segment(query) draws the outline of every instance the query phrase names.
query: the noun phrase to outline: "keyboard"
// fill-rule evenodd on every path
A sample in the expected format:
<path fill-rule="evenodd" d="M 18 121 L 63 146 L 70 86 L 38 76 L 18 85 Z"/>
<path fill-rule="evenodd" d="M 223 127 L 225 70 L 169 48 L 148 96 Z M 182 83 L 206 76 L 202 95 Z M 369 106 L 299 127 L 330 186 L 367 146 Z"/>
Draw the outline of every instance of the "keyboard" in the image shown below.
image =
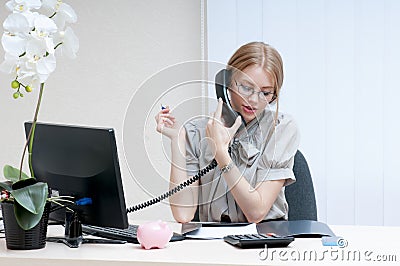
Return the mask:
<path fill-rule="evenodd" d="M 127 242 L 132 243 L 138 244 L 139 243 L 137 239 L 137 231 L 138 225 L 134 225 L 130 224 L 127 229 L 123 229 L 108 227 L 101 227 L 89 225 L 82 225 L 82 231 L 83 233 L 95 236 L 111 239 L 127 241 Z M 174 233 L 170 241 L 179 241 L 184 239 L 184 236 Z"/>
<path fill-rule="evenodd" d="M 294 242 L 294 237 L 288 237 L 278 236 L 274 234 L 247 234 L 243 235 L 230 235 L 223 237 L 224 241 L 228 243 L 237 247 L 244 248 L 264 248 L 266 244 L 268 248 L 287 247 L 293 240 Z"/>

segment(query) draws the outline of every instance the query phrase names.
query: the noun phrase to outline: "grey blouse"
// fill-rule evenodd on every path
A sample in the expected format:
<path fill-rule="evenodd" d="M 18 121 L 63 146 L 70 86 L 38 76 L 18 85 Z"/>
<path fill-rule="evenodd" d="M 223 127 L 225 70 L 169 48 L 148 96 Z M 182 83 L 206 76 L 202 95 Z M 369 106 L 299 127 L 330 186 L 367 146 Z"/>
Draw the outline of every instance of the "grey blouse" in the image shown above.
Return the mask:
<path fill-rule="evenodd" d="M 294 162 L 294 156 L 299 146 L 299 136 L 296 124 L 290 116 L 279 113 L 277 125 L 274 130 L 273 121 L 275 113 L 266 109 L 258 118 L 253 120 L 244 128 L 238 131 L 232 141 L 231 148 L 231 159 L 249 183 L 252 190 L 260 182 L 285 179 L 285 186 L 296 181 L 292 170 Z M 228 216 L 232 222 L 247 222 L 246 218 L 230 192 L 218 166 L 206 174 L 200 179 L 199 196 L 199 213 L 200 221 L 221 221 L 221 216 Z M 196 119 L 185 124 L 187 137 L 186 150 L 186 162 L 188 176 L 194 176 L 201 169 L 207 166 L 213 160 L 213 155 L 208 145 L 205 130 L 208 119 Z M 274 203 L 264 219 L 287 218 L 288 210 L 288 205 L 285 198 L 283 187 Z"/>

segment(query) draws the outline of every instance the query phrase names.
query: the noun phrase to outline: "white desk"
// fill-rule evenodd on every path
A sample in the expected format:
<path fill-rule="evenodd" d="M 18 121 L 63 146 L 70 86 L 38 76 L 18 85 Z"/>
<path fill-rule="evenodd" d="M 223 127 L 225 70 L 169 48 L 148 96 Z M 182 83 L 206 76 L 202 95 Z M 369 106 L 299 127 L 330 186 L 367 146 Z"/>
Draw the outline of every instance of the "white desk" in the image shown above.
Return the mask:
<path fill-rule="evenodd" d="M 48 243 L 44 249 L 27 251 L 20 251 L 6 250 L 5 239 L 0 239 L 0 265 L 10 265 L 15 266 L 22 265 L 39 266 L 54 265 L 60 266 L 65 265 L 71 266 L 78 265 L 96 266 L 103 265 L 111 266 L 116 265 L 152 265 L 156 264 L 169 265 L 309 265 L 311 261 L 314 265 L 327 264 L 340 264 L 344 263 L 354 265 L 400 265 L 400 227 L 337 226 L 330 226 L 336 234 L 344 237 L 348 242 L 348 246 L 342 249 L 337 247 L 323 247 L 320 239 L 297 239 L 286 249 L 268 249 L 268 256 L 265 260 L 266 251 L 262 249 L 239 249 L 229 245 L 220 240 L 188 240 L 170 243 L 163 249 L 155 249 L 147 250 L 141 249 L 139 245 L 131 244 L 118 245 L 86 244 L 77 249 L 71 249 L 62 244 Z M 50 225 L 48 235 L 53 236 L 63 231 Z M 385 258 L 393 261 L 379 262 L 372 260 Z M 297 256 L 301 257 L 300 261 L 293 261 Z M 386 255 L 386 257 L 378 257 L 378 255 Z"/>

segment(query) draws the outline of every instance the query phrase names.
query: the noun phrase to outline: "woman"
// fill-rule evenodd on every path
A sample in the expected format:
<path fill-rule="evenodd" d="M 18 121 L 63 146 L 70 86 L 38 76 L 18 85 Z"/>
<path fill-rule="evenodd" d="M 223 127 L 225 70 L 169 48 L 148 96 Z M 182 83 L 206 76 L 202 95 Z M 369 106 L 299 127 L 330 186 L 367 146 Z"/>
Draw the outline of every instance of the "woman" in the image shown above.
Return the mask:
<path fill-rule="evenodd" d="M 292 169 L 299 141 L 299 137 L 296 124 L 289 116 L 278 113 L 279 94 L 283 81 L 283 64 L 280 55 L 273 47 L 261 42 L 253 42 L 244 45 L 237 50 L 229 60 L 227 69 L 231 74 L 229 91 L 232 108 L 240 114 L 233 126 L 227 129 L 221 122 L 221 112 L 223 104 L 220 98 L 216 111 L 211 118 L 191 121 L 180 127 L 171 113 L 168 107 L 156 115 L 157 131 L 170 138 L 172 157 L 170 183 L 171 188 L 197 174 L 198 170 L 204 168 L 215 158 L 218 166 L 188 187 L 171 196 L 170 200 L 173 217 L 181 223 L 192 221 L 198 205 L 200 221 L 247 222 L 257 222 L 274 219 L 287 219 L 288 208 L 284 193 L 284 186 L 293 183 L 295 179 Z M 276 104 L 275 110 L 269 110 L 269 104 Z M 243 119 L 246 126 L 239 129 Z"/>

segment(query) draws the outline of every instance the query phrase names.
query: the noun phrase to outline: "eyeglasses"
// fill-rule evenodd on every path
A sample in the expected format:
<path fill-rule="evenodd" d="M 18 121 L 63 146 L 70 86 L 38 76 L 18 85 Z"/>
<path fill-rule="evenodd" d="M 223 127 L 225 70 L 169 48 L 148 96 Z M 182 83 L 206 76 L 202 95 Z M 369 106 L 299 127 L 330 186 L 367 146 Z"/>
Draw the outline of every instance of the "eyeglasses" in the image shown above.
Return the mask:
<path fill-rule="evenodd" d="M 240 84 L 236 80 L 235 83 L 238 89 L 238 92 L 244 96 L 246 96 L 248 97 L 254 94 L 255 92 L 258 96 L 259 100 L 267 102 L 269 102 L 275 99 L 275 92 L 264 91 L 260 91 L 258 92 L 254 90 L 254 88 Z M 272 100 L 271 98 L 270 96 L 272 96 Z"/>

